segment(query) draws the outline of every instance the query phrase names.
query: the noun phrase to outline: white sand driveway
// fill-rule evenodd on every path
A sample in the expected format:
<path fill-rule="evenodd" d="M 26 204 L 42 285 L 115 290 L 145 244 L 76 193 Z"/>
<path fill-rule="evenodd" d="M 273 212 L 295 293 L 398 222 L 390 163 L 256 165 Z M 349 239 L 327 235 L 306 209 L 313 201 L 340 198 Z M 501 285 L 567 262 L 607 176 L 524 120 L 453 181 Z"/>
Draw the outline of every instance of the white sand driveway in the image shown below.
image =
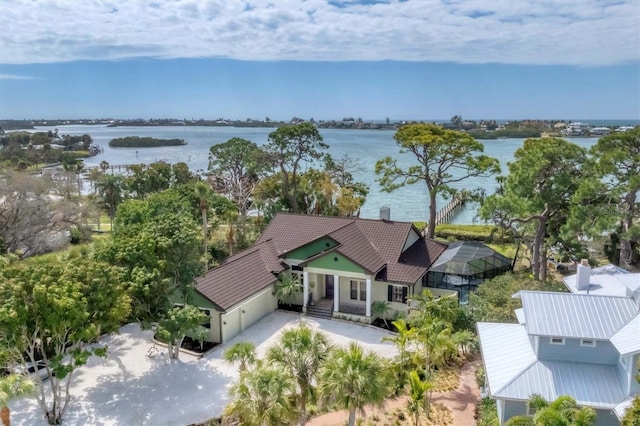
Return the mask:
<path fill-rule="evenodd" d="M 151 340 L 151 331 L 141 331 L 135 323 L 123 327 L 119 335 L 110 336 L 104 339 L 109 348 L 108 359 L 92 358 L 87 365 L 77 370 L 72 390 L 72 399 L 65 416 L 64 425 L 185 425 L 221 415 L 228 401 L 228 387 L 237 377 L 237 369 L 222 360 L 224 349 L 239 341 L 251 341 L 256 345 L 259 356 L 263 356 L 268 347 L 275 343 L 282 328 L 304 321 L 313 327 L 323 329 L 335 345 L 344 345 L 353 340 L 385 357 L 393 357 L 397 351 L 391 343 L 382 343 L 381 338 L 390 334 L 381 329 L 343 321 L 317 319 L 279 311 L 267 316 L 238 336 L 201 359 L 181 353 L 179 362 L 170 362 L 166 357 L 166 349 L 159 347 L 159 353 L 150 358 L 150 349 L 155 346 Z M 42 414 L 34 399 L 23 399 L 10 402 L 12 425 L 46 425 Z"/>

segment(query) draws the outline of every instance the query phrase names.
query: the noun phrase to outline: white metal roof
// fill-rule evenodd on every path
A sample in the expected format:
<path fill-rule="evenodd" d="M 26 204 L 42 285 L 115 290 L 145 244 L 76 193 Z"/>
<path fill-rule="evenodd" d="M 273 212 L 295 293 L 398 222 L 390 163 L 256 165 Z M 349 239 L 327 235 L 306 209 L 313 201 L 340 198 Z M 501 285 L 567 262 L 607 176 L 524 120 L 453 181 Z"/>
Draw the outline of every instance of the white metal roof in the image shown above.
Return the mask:
<path fill-rule="evenodd" d="M 616 348 L 621 355 L 625 355 L 633 353 L 640 352 L 640 313 L 628 323 L 611 338 L 611 342 Z"/>
<path fill-rule="evenodd" d="M 518 308 L 520 309 L 515 309 L 514 312 L 518 321 L 518 323 L 522 325 L 526 323 L 526 319 L 524 311 L 522 308 Z"/>
<path fill-rule="evenodd" d="M 477 327 L 490 395 L 495 396 L 506 385 L 531 365 L 537 361 L 525 330 L 523 326 L 518 324 L 484 323 L 478 322 Z"/>
<path fill-rule="evenodd" d="M 596 295 L 617 296 L 628 296 L 628 290 L 635 291 L 640 290 L 640 273 L 631 273 L 615 265 L 609 264 L 599 267 L 593 268 L 590 275 L 589 288 L 585 290 L 578 290 L 576 286 L 577 280 L 577 274 L 571 275 L 564 278 L 564 282 L 567 288 L 573 293 Z"/>
<path fill-rule="evenodd" d="M 638 310 L 631 298 L 623 297 L 599 296 L 568 293 L 529 291 L 521 291 L 520 296 L 526 317 L 526 330 L 529 335 L 556 336 L 574 338 L 588 338 L 608 340 L 638 314 Z"/>
<path fill-rule="evenodd" d="M 621 420 L 625 416 L 626 412 L 631 406 L 635 397 L 637 397 L 632 395 L 624 400 L 614 407 L 614 411 L 619 420 Z"/>
<path fill-rule="evenodd" d="M 612 409 L 626 396 L 615 366 L 554 361 L 538 361 L 532 365 L 492 396 L 511 399 L 528 400 L 532 394 L 539 394 L 548 401 L 552 401 L 562 395 L 568 395 L 574 398 L 577 404 L 600 408 Z"/>

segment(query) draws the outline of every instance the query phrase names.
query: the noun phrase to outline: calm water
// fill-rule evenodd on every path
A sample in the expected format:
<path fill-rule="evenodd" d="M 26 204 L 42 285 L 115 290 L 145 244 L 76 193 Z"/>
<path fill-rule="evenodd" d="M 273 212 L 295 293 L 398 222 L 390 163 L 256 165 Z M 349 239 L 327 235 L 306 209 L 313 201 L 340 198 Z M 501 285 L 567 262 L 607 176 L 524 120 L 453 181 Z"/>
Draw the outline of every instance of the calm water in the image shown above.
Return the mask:
<path fill-rule="evenodd" d="M 59 133 L 74 135 L 89 133 L 95 142 L 105 150 L 102 154 L 85 160 L 86 166 L 97 166 L 103 160 L 113 165 L 118 164 L 150 163 L 163 160 L 169 163 L 186 162 L 194 172 L 207 170 L 209 149 L 212 145 L 225 142 L 233 137 L 240 137 L 261 145 L 267 143 L 268 134 L 275 129 L 267 128 L 199 127 L 115 127 L 78 125 L 74 126 L 58 126 Z M 412 155 L 401 154 L 393 138 L 395 131 L 320 129 L 325 142 L 330 145 L 329 151 L 336 160 L 345 156 L 352 160 L 357 168 L 353 173 L 356 179 L 369 185 L 370 191 L 360 215 L 365 218 L 378 218 L 380 206 L 390 206 L 392 219 L 404 221 L 426 221 L 428 214 L 428 198 L 425 186 L 419 183 L 388 193 L 381 192 L 374 170 L 375 162 L 389 155 L 395 157 L 404 168 L 412 163 Z M 111 139 L 125 136 L 146 136 L 165 139 L 180 138 L 188 142 L 186 146 L 149 148 L 112 148 L 107 145 Z M 485 154 L 499 159 L 504 174 L 506 172 L 506 164 L 513 159 L 513 152 L 522 145 L 524 139 L 484 140 Z M 468 179 L 457 185 L 459 189 L 484 188 L 489 195 L 498 187 L 494 177 Z M 452 222 L 462 224 L 478 223 L 475 218 L 477 206 L 469 205 L 459 212 Z M 587 148 L 596 142 L 597 138 L 568 138 L 572 142 Z M 37 127 L 38 131 L 54 130 L 49 127 Z M 440 199 L 438 208 L 446 203 Z"/>

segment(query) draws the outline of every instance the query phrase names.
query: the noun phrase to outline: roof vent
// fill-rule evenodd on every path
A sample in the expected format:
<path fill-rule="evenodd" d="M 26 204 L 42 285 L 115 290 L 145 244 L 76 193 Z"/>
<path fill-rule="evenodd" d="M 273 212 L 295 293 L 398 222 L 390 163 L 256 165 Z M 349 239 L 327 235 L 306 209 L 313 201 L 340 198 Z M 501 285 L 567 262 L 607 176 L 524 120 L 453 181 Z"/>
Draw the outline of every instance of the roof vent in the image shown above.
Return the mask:
<path fill-rule="evenodd" d="M 587 259 L 582 259 L 580 264 L 577 266 L 576 283 L 576 288 L 578 291 L 583 290 L 588 290 L 590 283 L 591 267 L 590 267 Z"/>
<path fill-rule="evenodd" d="M 390 221 L 390 207 L 386 206 L 384 206 L 380 208 L 380 218 L 381 220 Z"/>

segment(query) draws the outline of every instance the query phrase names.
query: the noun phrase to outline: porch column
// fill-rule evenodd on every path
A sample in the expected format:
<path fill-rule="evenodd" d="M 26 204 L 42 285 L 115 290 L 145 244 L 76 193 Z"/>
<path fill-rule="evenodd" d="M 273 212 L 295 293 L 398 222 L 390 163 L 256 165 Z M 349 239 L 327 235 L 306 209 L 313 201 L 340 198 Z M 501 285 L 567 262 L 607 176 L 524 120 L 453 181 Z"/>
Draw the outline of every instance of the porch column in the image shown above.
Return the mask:
<path fill-rule="evenodd" d="M 303 271 L 303 308 L 306 309 L 309 299 L 309 274 L 307 271 Z"/>
<path fill-rule="evenodd" d="M 371 280 L 369 277 L 366 281 L 366 315 L 367 317 L 371 317 Z"/>
<path fill-rule="evenodd" d="M 340 279 L 339 275 L 334 275 L 333 277 L 334 289 L 333 288 L 334 294 L 334 310 L 335 312 L 339 312 L 339 282 L 340 284 L 339 279 Z"/>

